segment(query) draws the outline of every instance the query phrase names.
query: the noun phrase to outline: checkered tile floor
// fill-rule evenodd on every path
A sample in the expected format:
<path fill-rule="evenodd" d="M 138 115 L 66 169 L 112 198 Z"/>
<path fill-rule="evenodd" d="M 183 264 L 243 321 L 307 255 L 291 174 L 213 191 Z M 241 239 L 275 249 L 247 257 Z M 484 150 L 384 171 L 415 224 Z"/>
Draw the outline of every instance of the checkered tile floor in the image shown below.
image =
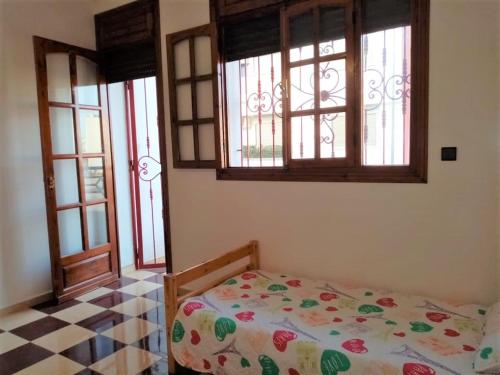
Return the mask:
<path fill-rule="evenodd" d="M 0 317 L 0 375 L 22 374 L 43 375 L 63 375 L 76 374 L 80 375 L 111 374 L 127 375 L 146 374 L 150 375 L 167 374 L 165 322 L 163 300 L 163 282 L 161 273 L 140 270 L 130 273 L 113 283 L 58 306 L 47 303 Z"/>

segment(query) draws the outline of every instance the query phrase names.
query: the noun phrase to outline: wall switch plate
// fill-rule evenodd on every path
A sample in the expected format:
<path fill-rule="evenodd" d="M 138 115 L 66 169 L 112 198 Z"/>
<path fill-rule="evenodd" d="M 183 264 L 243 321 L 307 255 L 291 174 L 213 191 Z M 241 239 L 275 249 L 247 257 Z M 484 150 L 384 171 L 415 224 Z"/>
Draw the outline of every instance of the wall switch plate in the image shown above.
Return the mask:
<path fill-rule="evenodd" d="M 441 150 L 441 160 L 444 161 L 456 161 L 457 159 L 457 147 L 442 147 Z"/>

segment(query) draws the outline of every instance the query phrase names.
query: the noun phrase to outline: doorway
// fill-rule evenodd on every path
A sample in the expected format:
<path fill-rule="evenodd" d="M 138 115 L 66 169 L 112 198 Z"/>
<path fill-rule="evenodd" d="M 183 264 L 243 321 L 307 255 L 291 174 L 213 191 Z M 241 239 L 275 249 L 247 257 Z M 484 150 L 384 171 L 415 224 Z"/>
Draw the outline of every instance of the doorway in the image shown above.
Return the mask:
<path fill-rule="evenodd" d="M 168 269 L 171 263 L 169 252 L 168 221 L 167 189 L 163 183 L 165 168 L 161 169 L 161 120 L 158 110 L 161 99 L 157 95 L 157 79 L 153 77 L 136 79 L 108 84 L 107 88 L 109 101 L 110 126 L 112 133 L 112 139 L 115 183 L 116 189 L 116 206 L 120 261 L 122 270 L 126 273 L 133 269 L 158 268 Z"/>
<path fill-rule="evenodd" d="M 130 186 L 132 209 L 132 219 L 135 254 L 135 264 L 137 269 L 166 267 L 162 197 L 163 193 L 162 188 L 158 118 L 156 84 L 156 77 L 148 77 L 125 82 L 124 86 L 125 90 L 128 146 L 130 173 Z"/>
<path fill-rule="evenodd" d="M 164 267 L 171 271 L 167 182 L 166 171 L 162 174 L 160 166 L 165 163 L 165 142 L 159 7 L 159 0 L 144 0 L 135 2 L 95 15 L 97 51 L 34 36 L 35 63 L 46 204 L 54 297 L 59 303 L 71 299 L 88 291 L 117 280 L 121 273 L 119 269 Z M 115 137 L 114 124 L 123 132 L 124 164 L 117 163 L 119 137 Z M 113 103 L 122 108 L 116 111 L 117 122 L 112 119 L 114 110 Z M 120 96 L 109 95 L 120 87 Z M 125 171 L 123 180 L 118 178 L 123 166 Z M 123 205 L 124 195 L 128 204 Z M 126 214 L 133 209 L 134 215 Z M 124 233 L 131 237 L 129 242 Z"/>

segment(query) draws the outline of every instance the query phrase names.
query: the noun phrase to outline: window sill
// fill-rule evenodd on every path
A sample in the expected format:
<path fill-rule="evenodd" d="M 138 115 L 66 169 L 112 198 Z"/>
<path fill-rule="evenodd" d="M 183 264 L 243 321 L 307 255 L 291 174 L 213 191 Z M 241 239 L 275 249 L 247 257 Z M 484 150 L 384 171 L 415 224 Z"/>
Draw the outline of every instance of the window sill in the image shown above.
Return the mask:
<path fill-rule="evenodd" d="M 366 166 L 355 168 L 310 168 L 290 169 L 277 167 L 275 168 L 232 168 L 216 169 L 217 180 L 263 181 L 293 181 L 326 182 L 356 182 L 389 183 L 427 183 L 427 173 L 423 170 L 419 171 L 407 166 Z"/>

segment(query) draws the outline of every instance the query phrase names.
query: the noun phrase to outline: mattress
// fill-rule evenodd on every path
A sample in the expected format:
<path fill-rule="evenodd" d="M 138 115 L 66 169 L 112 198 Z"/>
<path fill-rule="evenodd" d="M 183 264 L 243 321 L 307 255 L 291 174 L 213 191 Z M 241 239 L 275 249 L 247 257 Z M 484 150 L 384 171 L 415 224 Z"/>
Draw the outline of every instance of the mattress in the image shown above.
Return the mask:
<path fill-rule="evenodd" d="M 305 279 L 261 271 L 251 271 L 230 279 L 202 295 L 186 300 L 180 307 L 173 324 L 171 344 L 174 357 L 180 365 L 204 373 L 225 374 L 302 375 L 311 374 L 331 375 L 344 374 L 422 375 L 443 374 L 474 374 L 473 365 L 474 355 L 482 337 L 482 329 L 485 319 L 485 307 L 476 305 L 457 306 L 433 299 L 365 288 L 348 287 L 327 281 Z"/>

